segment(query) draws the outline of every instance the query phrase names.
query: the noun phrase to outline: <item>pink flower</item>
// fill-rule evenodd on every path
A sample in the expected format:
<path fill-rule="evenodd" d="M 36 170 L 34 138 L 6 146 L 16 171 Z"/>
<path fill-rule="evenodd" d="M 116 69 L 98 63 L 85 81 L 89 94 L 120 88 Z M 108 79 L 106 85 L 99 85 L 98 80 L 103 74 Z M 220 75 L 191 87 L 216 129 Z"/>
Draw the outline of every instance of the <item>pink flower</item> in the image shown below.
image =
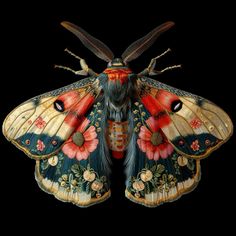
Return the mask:
<path fill-rule="evenodd" d="M 35 125 L 40 129 L 44 128 L 46 125 L 46 123 L 41 116 L 39 117 L 35 120 Z"/>
<path fill-rule="evenodd" d="M 196 140 L 192 142 L 191 147 L 193 151 L 198 151 L 200 147 L 199 145 L 199 141 L 197 140 Z"/>
<path fill-rule="evenodd" d="M 95 127 L 94 126 L 90 126 L 88 127 L 90 121 L 89 121 L 86 117 L 71 136 L 65 143 L 63 147 L 62 146 L 62 150 L 70 159 L 75 158 L 80 161 L 81 160 L 86 160 L 91 152 L 93 152 L 97 147 L 99 141 L 96 139 L 97 135 L 95 131 Z"/>
<path fill-rule="evenodd" d="M 45 146 L 46 145 L 42 142 L 44 141 L 38 140 L 37 142 L 37 146 L 36 146 L 38 151 L 42 151 L 41 152 L 44 150 Z"/>
<path fill-rule="evenodd" d="M 200 126 L 201 128 L 202 122 L 199 118 L 194 118 L 190 123 L 191 127 L 194 129 L 198 129 Z"/>
<path fill-rule="evenodd" d="M 155 117 L 150 117 L 146 122 L 149 128 L 149 129 L 145 126 L 141 126 L 139 136 L 139 140 L 138 138 L 137 143 L 141 151 L 145 152 L 148 159 L 153 160 L 157 160 L 160 158 L 166 158 L 172 154 L 174 150 L 172 146 L 168 141 L 162 132 L 158 125 L 158 121 L 153 118 Z"/>

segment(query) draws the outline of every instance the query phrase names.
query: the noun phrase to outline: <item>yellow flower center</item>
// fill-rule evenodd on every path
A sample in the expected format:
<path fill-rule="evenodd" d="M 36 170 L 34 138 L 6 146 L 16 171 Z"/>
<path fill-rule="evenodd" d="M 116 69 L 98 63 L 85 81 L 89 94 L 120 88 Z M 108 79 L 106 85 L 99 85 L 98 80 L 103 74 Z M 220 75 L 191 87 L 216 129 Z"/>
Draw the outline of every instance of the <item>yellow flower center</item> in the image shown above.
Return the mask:
<path fill-rule="evenodd" d="M 80 147 L 83 145 L 85 140 L 84 141 L 84 137 L 82 133 L 81 132 L 77 132 L 75 133 L 74 133 L 72 137 L 73 143 Z"/>
<path fill-rule="evenodd" d="M 156 132 L 152 134 L 151 139 L 151 143 L 155 146 L 156 146 L 160 145 L 163 141 L 162 135 L 158 132 Z"/>

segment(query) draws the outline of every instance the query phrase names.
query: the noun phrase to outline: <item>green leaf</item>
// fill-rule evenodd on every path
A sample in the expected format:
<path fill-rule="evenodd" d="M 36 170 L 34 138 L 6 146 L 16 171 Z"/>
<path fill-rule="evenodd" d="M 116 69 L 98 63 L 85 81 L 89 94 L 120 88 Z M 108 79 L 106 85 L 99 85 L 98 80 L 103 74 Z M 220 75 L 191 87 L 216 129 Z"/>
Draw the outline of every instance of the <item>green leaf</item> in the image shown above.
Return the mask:
<path fill-rule="evenodd" d="M 80 173 L 76 173 L 75 176 L 76 177 L 80 178 L 81 177 L 82 177 Z"/>
<path fill-rule="evenodd" d="M 71 173 L 69 176 L 69 182 L 70 184 L 73 180 L 73 175 Z"/>
<path fill-rule="evenodd" d="M 150 193 L 150 187 L 148 182 L 146 182 L 145 187 L 147 195 L 148 194 Z"/>
<path fill-rule="evenodd" d="M 103 182 L 106 182 L 107 179 L 106 176 L 103 176 L 99 179 Z"/>
<path fill-rule="evenodd" d="M 42 169 L 45 170 L 49 167 L 49 164 L 47 160 L 45 161 L 43 161 L 41 165 Z"/>
<path fill-rule="evenodd" d="M 157 165 L 153 165 L 151 169 L 149 170 L 153 173 L 154 173 L 157 167 Z"/>
<path fill-rule="evenodd" d="M 161 164 L 158 164 L 156 170 L 156 172 L 160 174 L 165 170 L 165 166 Z"/>
<path fill-rule="evenodd" d="M 194 160 L 189 160 L 188 158 L 188 161 L 187 166 L 189 170 L 193 171 L 195 169 L 195 165 L 193 161 Z"/>
<path fill-rule="evenodd" d="M 85 190 L 87 194 L 90 192 L 90 182 L 87 182 L 86 186 L 86 190 Z"/>
<path fill-rule="evenodd" d="M 156 186 L 156 184 L 153 178 L 150 182 L 152 186 L 152 188 L 155 188 Z"/>
<path fill-rule="evenodd" d="M 95 197 L 96 193 L 95 191 L 91 191 L 91 197 Z"/>
<path fill-rule="evenodd" d="M 165 174 L 162 175 L 162 179 L 166 184 L 167 180 L 167 175 Z"/>
<path fill-rule="evenodd" d="M 156 172 L 154 175 L 154 177 L 158 178 L 162 175 Z"/>
<path fill-rule="evenodd" d="M 78 170 L 79 168 L 77 164 L 75 164 L 71 167 L 71 171 L 75 173 L 78 173 Z"/>

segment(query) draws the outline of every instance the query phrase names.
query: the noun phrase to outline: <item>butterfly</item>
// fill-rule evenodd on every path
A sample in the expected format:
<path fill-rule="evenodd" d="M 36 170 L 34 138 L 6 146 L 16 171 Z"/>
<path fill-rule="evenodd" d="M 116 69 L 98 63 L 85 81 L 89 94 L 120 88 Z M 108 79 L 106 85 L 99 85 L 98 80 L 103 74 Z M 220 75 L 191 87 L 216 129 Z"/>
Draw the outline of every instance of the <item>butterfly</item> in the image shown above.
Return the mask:
<path fill-rule="evenodd" d="M 201 97 L 172 87 L 152 79 L 148 76 L 157 75 L 180 66 L 172 66 L 160 71 L 155 69 L 157 59 L 169 52 L 169 49 L 159 56 L 152 59 L 148 67 L 139 73 L 134 73 L 127 64 L 137 58 L 152 45 L 159 36 L 173 26 L 174 22 L 167 22 L 155 28 L 145 36 L 131 44 L 124 52 L 120 58 L 115 58 L 111 50 L 103 43 L 89 34 L 81 28 L 69 22 L 60 23 L 79 38 L 82 43 L 98 57 L 108 63 L 107 68 L 101 73 L 94 72 L 87 64 L 85 60 L 66 50 L 70 54 L 80 60 L 81 70 L 76 71 L 64 66 L 56 66 L 70 71 L 77 75 L 89 76 L 65 87 L 34 97 L 15 108 L 6 118 L 3 124 L 3 133 L 7 139 L 28 156 L 36 161 L 35 176 L 40 188 L 60 200 L 66 202 L 70 202 L 81 207 L 87 207 L 104 201 L 111 196 L 110 183 L 111 166 L 114 159 L 123 159 L 125 164 L 126 182 L 125 196 L 132 201 L 150 207 L 155 207 L 163 203 L 172 201 L 177 199 L 182 195 L 191 191 L 197 186 L 201 175 L 200 160 L 206 157 L 229 139 L 233 131 L 233 125 L 228 115 L 220 108 L 211 102 Z"/>

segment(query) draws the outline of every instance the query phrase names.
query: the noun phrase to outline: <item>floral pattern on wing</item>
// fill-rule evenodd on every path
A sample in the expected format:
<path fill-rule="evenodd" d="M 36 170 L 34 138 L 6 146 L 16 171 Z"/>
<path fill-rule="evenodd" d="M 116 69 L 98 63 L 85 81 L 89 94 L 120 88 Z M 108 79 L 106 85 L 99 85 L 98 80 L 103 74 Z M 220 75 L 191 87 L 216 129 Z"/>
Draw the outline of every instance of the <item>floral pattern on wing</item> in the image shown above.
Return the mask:
<path fill-rule="evenodd" d="M 164 191 L 168 192 L 170 188 L 174 187 L 177 183 L 177 179 L 172 174 L 168 173 L 164 165 L 160 164 L 156 164 L 158 165 L 154 165 L 151 167 L 147 166 L 139 172 L 137 176 L 130 179 L 129 187 L 129 191 L 137 198 L 144 197 L 146 193 L 147 194 L 158 191 Z"/>
<path fill-rule="evenodd" d="M 37 142 L 36 148 L 37 146 L 37 150 L 41 152 L 45 149 L 45 145 L 43 141 L 39 140 Z"/>
<path fill-rule="evenodd" d="M 73 192 L 86 192 L 86 194 L 91 194 L 91 197 L 98 198 L 99 198 L 110 189 L 107 182 L 107 178 L 104 176 L 99 176 L 99 175 L 88 163 L 87 167 L 84 167 L 78 164 L 74 164 L 71 168 L 70 172 L 66 174 L 62 174 L 59 178 L 58 181 L 61 187 L 65 188 L 68 192 L 72 191 Z"/>
<path fill-rule="evenodd" d="M 145 152 L 148 159 L 157 161 L 160 157 L 164 159 L 171 155 L 173 153 L 174 149 L 171 144 L 170 144 L 161 130 L 156 119 L 153 117 L 149 117 L 146 121 L 147 126 L 143 125 L 144 126 L 141 126 L 137 141 L 137 143 L 141 151 Z"/>
<path fill-rule="evenodd" d="M 191 149 L 194 151 L 199 151 L 200 147 L 199 142 L 200 141 L 196 140 L 194 141 L 193 141 L 191 145 Z"/>
<path fill-rule="evenodd" d="M 46 126 L 46 123 L 40 115 L 35 121 L 35 124 L 37 128 L 42 129 Z"/>
<path fill-rule="evenodd" d="M 94 126 L 89 126 L 90 121 L 86 118 L 84 118 L 84 119 L 75 131 L 68 140 L 67 140 L 62 148 L 63 153 L 72 159 L 75 158 L 80 161 L 81 160 L 86 160 L 92 152 L 96 149 L 99 142 L 97 138 L 96 139 L 97 135 L 96 130 Z"/>
<path fill-rule="evenodd" d="M 202 121 L 198 118 L 194 118 L 194 119 L 190 121 L 190 124 L 193 129 L 197 129 L 201 127 L 202 125 Z"/>

